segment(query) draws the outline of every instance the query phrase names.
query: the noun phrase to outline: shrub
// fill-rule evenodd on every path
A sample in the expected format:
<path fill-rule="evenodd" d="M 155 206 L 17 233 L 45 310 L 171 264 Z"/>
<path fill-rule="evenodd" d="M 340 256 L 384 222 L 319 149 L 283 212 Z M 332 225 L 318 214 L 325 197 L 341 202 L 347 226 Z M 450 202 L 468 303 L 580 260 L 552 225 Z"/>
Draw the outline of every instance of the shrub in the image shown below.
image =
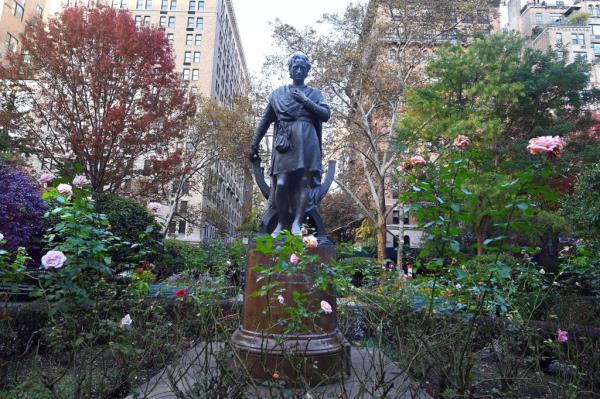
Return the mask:
<path fill-rule="evenodd" d="M 40 198 L 39 188 L 35 182 L 29 177 L 22 173 L 4 164 L 0 163 L 0 232 L 3 234 L 6 241 L 5 248 L 10 251 L 14 251 L 20 246 L 27 246 L 36 235 L 40 233 L 43 227 L 42 218 L 46 208 L 44 201 Z"/>
<path fill-rule="evenodd" d="M 161 240 L 160 227 L 156 222 L 154 216 L 148 212 L 145 208 L 133 200 L 110 193 L 98 193 L 93 195 L 95 200 L 94 207 L 97 212 L 105 215 L 110 224 L 110 230 L 114 236 L 118 237 L 123 241 L 135 244 L 140 244 L 137 251 L 131 251 L 131 247 L 126 245 L 111 251 L 111 255 L 115 264 L 120 264 L 126 261 L 135 263 L 144 260 L 155 261 L 157 256 L 163 251 Z"/>
<path fill-rule="evenodd" d="M 157 263 L 160 270 L 159 275 L 163 275 L 186 270 L 206 271 L 207 267 L 208 253 L 204 248 L 198 245 L 178 240 L 164 240 L 164 252 Z"/>
<path fill-rule="evenodd" d="M 114 235 L 126 240 L 133 242 L 137 242 L 141 234 L 143 234 L 150 225 L 154 228 L 150 238 L 160 239 L 160 228 L 156 222 L 154 216 L 148 212 L 145 208 L 133 200 L 110 193 L 99 193 L 94 194 L 95 206 L 97 212 L 105 214 L 109 221 L 111 226 L 111 231 Z"/>

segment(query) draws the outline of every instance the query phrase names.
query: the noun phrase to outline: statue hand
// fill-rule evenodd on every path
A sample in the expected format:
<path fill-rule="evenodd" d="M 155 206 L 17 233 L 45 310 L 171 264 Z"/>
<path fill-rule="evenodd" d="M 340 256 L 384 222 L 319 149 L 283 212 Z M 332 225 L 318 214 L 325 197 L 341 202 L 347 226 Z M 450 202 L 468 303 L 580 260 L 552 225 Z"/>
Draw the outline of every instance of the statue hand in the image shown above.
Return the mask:
<path fill-rule="evenodd" d="M 252 146 L 249 154 L 249 158 L 250 162 L 254 162 L 254 160 L 259 159 L 258 148 L 257 146 Z"/>
<path fill-rule="evenodd" d="M 292 92 L 292 96 L 294 99 L 295 100 L 303 104 L 307 102 L 309 100 L 305 93 L 300 90 L 296 89 L 295 88 Z"/>

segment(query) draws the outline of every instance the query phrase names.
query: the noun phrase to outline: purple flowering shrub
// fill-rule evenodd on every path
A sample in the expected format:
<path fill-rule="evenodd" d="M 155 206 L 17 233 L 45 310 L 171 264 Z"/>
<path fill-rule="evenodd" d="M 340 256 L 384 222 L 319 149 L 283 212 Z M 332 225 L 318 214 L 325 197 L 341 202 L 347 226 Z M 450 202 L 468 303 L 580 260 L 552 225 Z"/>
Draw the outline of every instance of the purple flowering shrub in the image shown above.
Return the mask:
<path fill-rule="evenodd" d="M 27 246 L 33 237 L 40 233 L 43 229 L 43 216 L 47 207 L 40 195 L 39 186 L 29 177 L 23 173 L 4 164 L 0 163 L 0 233 L 2 233 L 6 242 L 4 248 L 10 251 L 14 251 L 21 246 Z"/>

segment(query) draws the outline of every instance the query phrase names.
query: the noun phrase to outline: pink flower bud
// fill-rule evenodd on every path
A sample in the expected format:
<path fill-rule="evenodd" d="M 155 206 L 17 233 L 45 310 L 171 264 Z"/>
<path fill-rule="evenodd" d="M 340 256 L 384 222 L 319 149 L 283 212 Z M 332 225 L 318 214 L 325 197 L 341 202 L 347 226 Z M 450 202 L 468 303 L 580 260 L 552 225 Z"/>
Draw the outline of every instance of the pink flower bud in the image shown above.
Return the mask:
<path fill-rule="evenodd" d="M 326 301 L 322 300 L 320 304 L 321 306 L 322 311 L 326 314 L 331 314 L 332 312 L 332 308 L 330 304 Z"/>
<path fill-rule="evenodd" d="M 297 264 L 299 262 L 299 258 L 296 254 L 292 254 L 290 257 L 290 263 L 295 264 Z"/>

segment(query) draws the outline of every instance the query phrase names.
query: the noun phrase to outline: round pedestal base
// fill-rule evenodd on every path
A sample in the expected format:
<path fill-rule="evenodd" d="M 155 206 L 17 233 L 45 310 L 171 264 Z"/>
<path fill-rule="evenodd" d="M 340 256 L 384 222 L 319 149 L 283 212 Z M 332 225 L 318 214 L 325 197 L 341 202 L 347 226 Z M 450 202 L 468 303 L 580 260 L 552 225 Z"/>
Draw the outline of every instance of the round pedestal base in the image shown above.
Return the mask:
<path fill-rule="evenodd" d="M 261 381 L 273 379 L 279 379 L 287 381 L 292 384 L 298 384 L 304 381 L 311 385 L 334 382 L 340 378 L 342 373 L 347 371 L 347 345 L 340 332 L 325 334 L 316 334 L 291 336 L 280 334 L 267 336 L 240 328 L 232 335 L 232 342 L 243 366 L 252 378 Z"/>

